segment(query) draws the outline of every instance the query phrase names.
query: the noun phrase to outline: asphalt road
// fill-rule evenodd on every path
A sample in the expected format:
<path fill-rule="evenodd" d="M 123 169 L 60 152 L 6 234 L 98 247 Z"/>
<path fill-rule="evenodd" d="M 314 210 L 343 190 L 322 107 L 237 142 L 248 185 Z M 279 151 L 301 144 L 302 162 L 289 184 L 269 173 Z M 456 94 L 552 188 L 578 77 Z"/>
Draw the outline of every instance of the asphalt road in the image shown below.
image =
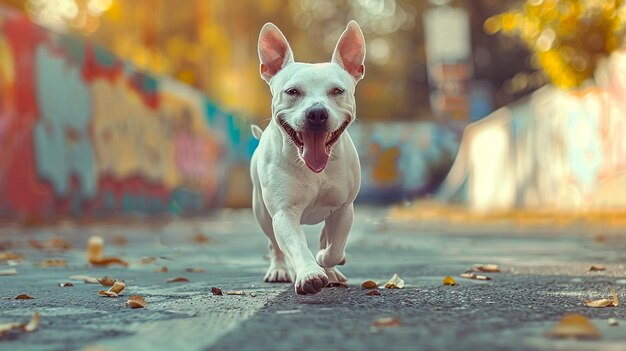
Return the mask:
<path fill-rule="evenodd" d="M 267 264 L 265 256 L 266 241 L 248 211 L 225 211 L 205 220 L 174 220 L 165 225 L 144 223 L 79 225 L 68 223 L 53 227 L 29 229 L 7 226 L 0 228 L 0 244 L 25 257 L 20 265 L 10 266 L 0 262 L 0 270 L 16 268 L 17 276 L 0 276 L 0 323 L 27 321 L 35 310 L 43 316 L 38 330 L 31 333 L 11 332 L 0 341 L 0 350 L 338 350 L 626 350 L 626 313 L 623 306 L 594 309 L 582 305 L 584 299 L 610 298 L 607 282 L 613 282 L 622 300 L 626 300 L 626 234 L 597 237 L 598 231 L 584 226 L 535 229 L 502 227 L 450 226 L 444 223 L 433 226 L 398 224 L 383 220 L 386 210 L 359 208 L 348 246 L 347 265 L 340 270 L 349 277 L 349 287 L 327 288 L 315 296 L 296 296 L 290 284 L 266 284 L 262 280 Z M 602 334 L 602 339 L 591 341 L 546 339 L 545 333 L 565 314 L 575 312 L 588 316 Z M 98 295 L 101 286 L 75 281 L 73 287 L 60 288 L 58 284 L 77 274 L 114 277 L 126 281 L 124 296 L 139 294 L 150 303 L 144 310 L 124 307 L 125 297 L 109 298 Z M 86 264 L 84 245 L 91 234 L 105 237 L 107 255 L 119 256 L 131 262 L 129 267 L 94 268 Z M 403 289 L 380 289 L 381 296 L 368 296 L 360 285 L 369 278 L 384 284 L 395 272 L 407 282 Z M 478 281 L 457 277 L 476 263 L 497 264 L 503 272 L 487 274 L 492 281 Z M 42 243 L 62 235 L 74 248 L 64 251 L 35 249 L 29 242 L 32 238 Z M 40 267 L 41 259 L 53 257 L 66 258 L 69 267 Z M 212 296 L 211 287 L 219 287 L 224 291 L 243 291 L 245 295 Z M 316 247 L 318 227 L 306 227 L 311 247 Z M 395 326 L 375 327 L 375 321 L 387 317 L 396 318 Z M 457 279 L 457 286 L 443 286 L 442 279 L 449 274 Z M 606 271 L 588 272 L 591 264 L 605 265 Z M 210 243 L 194 240 L 198 232 L 210 237 Z M 189 282 L 165 283 L 172 277 L 187 277 Z M 18 294 L 29 294 L 34 300 L 15 300 Z M 124 246 L 113 245 L 116 237 L 128 240 Z M 616 318 L 620 325 L 609 326 L 607 319 Z M 186 272 L 188 267 L 201 268 L 204 272 Z M 155 257 L 154 262 L 141 261 L 141 257 Z M 153 272 L 166 265 L 168 272 Z"/>

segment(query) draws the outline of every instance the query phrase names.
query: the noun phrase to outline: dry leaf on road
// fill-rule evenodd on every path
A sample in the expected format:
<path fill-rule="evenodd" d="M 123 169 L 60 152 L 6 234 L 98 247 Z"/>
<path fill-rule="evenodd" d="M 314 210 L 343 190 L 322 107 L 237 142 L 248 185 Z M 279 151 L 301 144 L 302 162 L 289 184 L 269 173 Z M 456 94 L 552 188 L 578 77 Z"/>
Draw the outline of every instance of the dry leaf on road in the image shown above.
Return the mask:
<path fill-rule="evenodd" d="M 226 295 L 245 295 L 245 292 L 243 291 L 228 291 L 227 290 Z"/>
<path fill-rule="evenodd" d="M 366 280 L 368 281 L 363 282 L 361 286 L 362 286 L 363 289 L 375 289 L 378 287 L 378 283 L 377 282 L 370 280 Z"/>
<path fill-rule="evenodd" d="M 127 305 L 133 309 L 139 308 L 143 308 L 147 306 L 147 303 L 143 297 L 138 295 L 131 295 L 126 302 L 126 306 Z"/>
<path fill-rule="evenodd" d="M 612 295 L 612 298 L 608 299 L 590 300 L 584 300 L 583 302 L 586 306 L 595 308 L 614 307 L 618 307 L 620 302 L 619 303 L 619 298 L 617 293 L 615 289 L 611 283 L 609 283 L 609 288 Z"/>
<path fill-rule="evenodd" d="M 564 316 L 551 330 L 546 333 L 546 337 L 553 338 L 564 338 L 587 339 L 597 339 L 601 338 L 601 334 L 595 325 L 585 316 L 578 314 L 570 314 Z"/>
<path fill-rule="evenodd" d="M 116 281 L 111 287 L 108 291 L 104 291 L 100 290 L 99 294 L 109 297 L 118 297 L 125 288 L 125 283 L 123 282 Z"/>
<path fill-rule="evenodd" d="M 97 280 L 97 282 L 101 284 L 103 286 L 108 286 L 110 287 L 114 285 L 117 280 L 112 278 L 108 276 L 105 276 Z"/>
<path fill-rule="evenodd" d="M 11 331 L 16 330 L 21 330 L 25 332 L 31 332 L 35 331 L 38 327 L 40 322 L 40 316 L 38 312 L 34 312 L 32 319 L 27 323 L 8 323 L 0 325 L 0 339 L 6 334 Z"/>
<path fill-rule="evenodd" d="M 215 295 L 219 295 L 219 296 L 223 295 L 223 293 L 221 289 L 216 287 L 212 287 L 211 290 L 212 294 Z"/>
<path fill-rule="evenodd" d="M 379 296 L 381 295 L 380 291 L 376 289 L 377 290 L 372 290 L 367 293 L 366 294 L 366 295 L 371 296 Z"/>
<path fill-rule="evenodd" d="M 0 252 L 0 261 L 20 260 L 22 259 L 22 256 L 9 251 L 2 251 L 4 252 Z"/>
<path fill-rule="evenodd" d="M 477 280 L 491 280 L 491 278 L 486 276 L 481 275 L 477 275 L 477 274 L 470 271 L 460 274 L 460 277 L 465 278 Z"/>
<path fill-rule="evenodd" d="M 68 267 L 68 265 L 67 260 L 66 260 L 62 258 L 49 258 L 41 261 L 40 264 L 41 267 Z"/>
<path fill-rule="evenodd" d="M 21 294 L 19 295 L 14 299 L 16 299 L 20 300 L 25 299 L 32 299 L 34 298 L 26 294 Z"/>
<path fill-rule="evenodd" d="M 591 265 L 588 269 L 589 272 L 593 272 L 604 271 L 606 270 L 606 267 L 602 265 Z"/>
<path fill-rule="evenodd" d="M 374 327 L 378 328 L 389 327 L 397 327 L 402 325 L 402 324 L 401 320 L 397 317 L 382 317 L 384 318 L 379 318 L 373 321 L 371 325 Z"/>
<path fill-rule="evenodd" d="M 456 281 L 450 276 L 446 276 L 443 280 L 443 285 L 447 285 L 454 286 L 456 285 Z"/>
<path fill-rule="evenodd" d="M 74 283 L 68 282 L 64 283 L 59 283 L 59 286 L 62 287 L 71 287 L 75 286 L 72 284 Z"/>
<path fill-rule="evenodd" d="M 385 284 L 385 288 L 388 289 L 400 289 L 404 288 L 405 284 L 404 280 L 401 279 L 398 275 L 399 274 L 394 274 L 390 280 Z"/>
<path fill-rule="evenodd" d="M 17 273 L 16 269 L 13 268 L 13 269 L 0 270 L 0 276 L 9 276 L 16 275 Z"/>
<path fill-rule="evenodd" d="M 184 277 L 173 277 L 175 278 L 171 278 L 166 281 L 167 283 L 182 282 L 187 282 L 190 280 Z"/>
<path fill-rule="evenodd" d="M 151 264 L 156 262 L 157 258 L 152 256 L 153 257 L 143 257 L 140 259 L 140 263 L 144 265 L 146 265 Z"/>

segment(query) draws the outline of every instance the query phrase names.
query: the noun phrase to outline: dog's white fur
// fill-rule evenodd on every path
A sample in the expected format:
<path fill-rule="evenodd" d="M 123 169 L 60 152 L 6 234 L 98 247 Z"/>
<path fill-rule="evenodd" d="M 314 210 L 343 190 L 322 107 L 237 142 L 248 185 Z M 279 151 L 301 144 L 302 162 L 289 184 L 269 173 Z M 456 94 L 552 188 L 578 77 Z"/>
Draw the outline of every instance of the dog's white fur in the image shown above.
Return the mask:
<path fill-rule="evenodd" d="M 360 165 L 357 152 L 349 135 L 344 131 L 332 148 L 329 161 L 321 172 L 309 169 L 301 157 L 301 152 L 280 123 L 286 123 L 297 132 L 305 127 L 307 109 L 314 105 L 324 107 L 328 112 L 328 131 L 335 132 L 345 123 L 351 124 L 355 118 L 355 105 L 354 92 L 356 84 L 364 76 L 365 45 L 363 35 L 357 23 L 351 20 L 337 43 L 331 62 L 314 64 L 294 62 L 293 55 L 286 39 L 277 27 L 269 23 L 262 28 L 259 39 L 259 55 L 261 63 L 261 76 L 269 84 L 272 95 L 272 118 L 268 127 L 263 131 L 257 126 L 252 126 L 252 133 L 261 140 L 251 159 L 251 176 L 253 184 L 253 211 L 262 229 L 269 239 L 270 266 L 265 276 L 265 282 L 294 282 L 297 294 L 316 294 L 330 282 L 345 282 L 347 278 L 336 269 L 336 265 L 345 263 L 345 246 L 353 220 L 353 202 L 360 187 Z M 315 224 L 325 221 L 321 234 L 320 249 L 315 257 L 309 249 L 300 224 Z M 301 93 L 297 96 L 288 95 L 286 91 L 296 86 Z M 295 274 L 293 278 L 290 266 Z"/>

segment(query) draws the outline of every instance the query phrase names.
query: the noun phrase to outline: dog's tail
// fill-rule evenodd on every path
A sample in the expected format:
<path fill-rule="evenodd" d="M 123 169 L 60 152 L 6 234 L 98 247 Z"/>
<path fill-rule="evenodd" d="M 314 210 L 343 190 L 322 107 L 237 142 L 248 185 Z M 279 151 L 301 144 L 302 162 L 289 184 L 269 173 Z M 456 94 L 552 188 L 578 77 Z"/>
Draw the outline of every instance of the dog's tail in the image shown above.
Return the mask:
<path fill-rule="evenodd" d="M 262 135 L 263 131 L 260 127 L 254 124 L 251 125 L 251 130 L 252 134 L 255 139 L 260 140 Z"/>

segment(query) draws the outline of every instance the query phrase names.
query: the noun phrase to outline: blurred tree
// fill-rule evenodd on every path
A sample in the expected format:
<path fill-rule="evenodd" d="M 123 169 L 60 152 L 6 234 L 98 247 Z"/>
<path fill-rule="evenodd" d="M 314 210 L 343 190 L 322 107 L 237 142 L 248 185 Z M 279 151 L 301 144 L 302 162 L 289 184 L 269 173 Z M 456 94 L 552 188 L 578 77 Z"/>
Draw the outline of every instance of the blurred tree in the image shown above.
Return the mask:
<path fill-rule="evenodd" d="M 524 4 L 502 14 L 491 17 L 484 22 L 484 30 L 491 34 L 501 32 L 507 35 L 520 37 L 532 51 L 535 65 L 543 70 L 555 85 L 562 88 L 578 87 L 594 74 L 597 63 L 602 58 L 607 56 L 622 44 L 626 21 L 626 8 L 621 0 L 527 0 Z"/>

